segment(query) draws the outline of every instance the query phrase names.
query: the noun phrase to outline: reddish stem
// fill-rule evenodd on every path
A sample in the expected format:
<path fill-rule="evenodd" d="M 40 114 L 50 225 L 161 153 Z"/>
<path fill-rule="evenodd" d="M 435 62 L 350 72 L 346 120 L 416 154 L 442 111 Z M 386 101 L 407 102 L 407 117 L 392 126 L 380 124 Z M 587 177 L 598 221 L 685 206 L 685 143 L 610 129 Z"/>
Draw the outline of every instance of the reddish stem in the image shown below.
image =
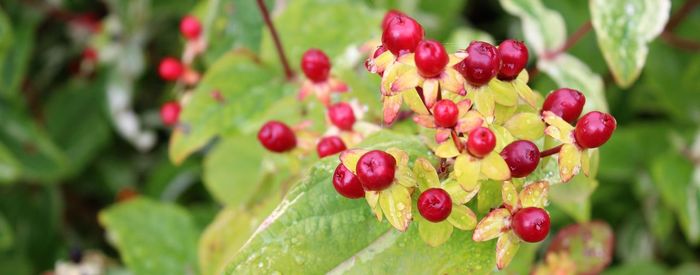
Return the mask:
<path fill-rule="evenodd" d="M 696 6 L 700 5 L 700 0 L 688 0 L 680 7 L 676 13 L 672 15 L 667 24 L 663 32 L 672 32 L 690 13 Z"/>
<path fill-rule="evenodd" d="M 457 132 L 454 130 L 451 131 L 451 136 L 455 145 L 460 153 L 461 152 L 463 151 L 463 146 L 460 140 L 459 139 Z"/>
<path fill-rule="evenodd" d="M 274 25 L 270 18 L 269 12 L 263 0 L 257 0 L 257 3 L 265 23 L 270 31 L 272 37 L 281 62 L 285 71 L 286 78 L 289 80 L 293 79 L 294 74 L 289 64 L 281 43 L 281 41 Z"/>
<path fill-rule="evenodd" d="M 592 29 L 592 24 L 590 20 L 588 20 L 573 33 L 564 43 L 561 47 L 553 51 L 544 53 L 541 58 L 544 59 L 553 59 L 557 57 L 561 53 L 565 52 L 572 47 Z"/>
<path fill-rule="evenodd" d="M 540 152 L 540 158 L 544 158 L 555 154 L 559 153 L 563 145 L 563 144 Z"/>
<path fill-rule="evenodd" d="M 671 46 L 684 50 L 696 52 L 700 51 L 700 42 L 694 40 L 680 37 L 672 33 L 680 24 L 690 13 L 693 9 L 700 5 L 700 0 L 688 0 L 678 9 L 676 13 L 672 15 L 664 29 L 663 33 L 660 36 L 662 40 Z"/>

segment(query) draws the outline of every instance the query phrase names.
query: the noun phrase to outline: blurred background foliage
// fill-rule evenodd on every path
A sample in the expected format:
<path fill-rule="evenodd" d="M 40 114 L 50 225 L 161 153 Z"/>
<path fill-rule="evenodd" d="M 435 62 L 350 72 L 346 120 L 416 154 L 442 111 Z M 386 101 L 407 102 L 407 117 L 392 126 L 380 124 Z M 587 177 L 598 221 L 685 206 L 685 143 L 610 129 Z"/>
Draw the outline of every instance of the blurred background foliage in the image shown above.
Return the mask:
<path fill-rule="evenodd" d="M 36 274 L 56 268 L 62 262 L 77 262 L 96 250 L 107 259 L 110 273 L 148 273 L 155 264 L 162 275 L 181 272 L 173 263 L 190 263 L 192 273 L 213 273 L 237 250 L 264 216 L 279 202 L 281 194 L 293 183 L 309 160 L 284 159 L 264 153 L 252 134 L 264 119 L 294 116 L 284 110 L 294 99 L 295 87 L 281 83 L 282 71 L 254 0 L 169 0 L 51 0 L 4 0 L 0 2 L 0 274 Z M 649 43 L 649 52 L 639 78 L 627 88 L 618 87 L 591 30 L 566 52 L 587 64 L 594 79 L 601 79 L 609 110 L 617 119 L 619 128 L 601 152 L 597 188 L 581 202 L 583 215 L 562 203 L 549 208 L 553 218 L 553 232 L 569 224 L 591 220 L 604 220 L 614 229 L 614 254 L 609 274 L 700 274 L 700 136 L 697 129 L 700 124 L 700 9 L 696 1 L 673 0 L 671 18 L 662 35 Z M 364 56 L 356 48 L 379 34 L 378 23 L 387 9 L 400 9 L 424 24 L 428 36 L 445 42 L 449 50 L 464 48 L 473 39 L 498 42 L 506 38 L 526 39 L 522 20 L 503 8 L 504 1 L 453 0 L 436 2 L 428 0 L 392 1 L 267 0 L 294 69 L 307 47 L 323 48 L 333 59 L 335 73 L 351 85 L 354 96 L 370 107 L 369 121 L 379 120 L 378 79 L 356 69 Z M 197 116 L 210 105 L 185 109 L 183 119 L 202 123 L 193 127 L 196 137 L 169 140 L 172 131 L 159 122 L 158 107 L 184 89 L 161 81 L 157 74 L 157 65 L 164 56 L 180 56 L 184 43 L 178 32 L 179 19 L 187 13 L 203 18 L 209 48 L 194 66 L 207 74 L 200 90 L 207 90 L 206 77 L 243 92 L 224 95 L 240 103 L 212 109 L 216 116 L 226 116 L 229 122 L 221 123 Z M 588 1 L 532 1 L 562 15 L 567 33 L 574 34 L 591 19 Z M 521 251 L 507 273 L 525 274 L 544 253 L 548 244 Z M 562 85 L 544 70 L 531 74 L 531 86 L 543 94 Z M 97 217 L 100 211 L 135 195 L 139 196 L 133 209 L 112 208 Z M 209 242 L 232 247 L 212 254 L 205 249 L 196 249 Z M 191 101 L 194 107 L 208 95 L 196 92 Z M 97 61 L 86 60 L 85 49 L 97 51 Z M 398 131 L 414 131 L 410 125 L 397 124 Z M 137 245 L 147 246 L 144 252 L 124 247 Z M 537 71 L 535 55 L 531 55 L 531 68 Z M 240 226 L 232 230 L 230 220 L 235 218 Z M 317 106 L 308 110 L 322 115 L 322 110 Z M 107 235 L 105 226 L 119 235 Z M 152 263 L 138 260 L 148 255 Z M 259 61 L 263 66 L 246 66 Z"/>

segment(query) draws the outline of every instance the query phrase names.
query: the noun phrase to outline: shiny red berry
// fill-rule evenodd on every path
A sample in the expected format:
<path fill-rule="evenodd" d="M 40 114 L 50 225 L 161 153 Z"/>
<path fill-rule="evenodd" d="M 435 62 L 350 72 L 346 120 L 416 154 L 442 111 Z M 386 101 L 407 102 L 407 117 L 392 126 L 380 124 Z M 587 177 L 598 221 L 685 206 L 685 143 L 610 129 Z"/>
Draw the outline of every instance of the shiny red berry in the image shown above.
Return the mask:
<path fill-rule="evenodd" d="M 181 107 L 179 103 L 175 101 L 169 101 L 162 105 L 160 111 L 160 116 L 163 124 L 167 126 L 171 126 L 176 124 L 179 119 L 179 115 L 181 111 Z"/>
<path fill-rule="evenodd" d="M 515 178 L 525 177 L 532 173 L 538 166 L 540 158 L 540 153 L 538 147 L 532 142 L 525 140 L 520 140 L 512 142 L 501 151 L 501 155 L 507 164 L 511 172 L 511 176 Z"/>
<path fill-rule="evenodd" d="M 293 131 L 284 123 L 277 121 L 270 121 L 262 126 L 258 133 L 258 139 L 264 147 L 270 151 L 280 153 L 288 151 L 296 147 L 296 137 Z"/>
<path fill-rule="evenodd" d="M 515 79 L 518 75 L 526 66 L 528 59 L 528 49 L 524 43 L 516 40 L 508 39 L 499 44 L 498 50 L 501 60 L 501 66 L 497 77 L 502 80 L 510 80 Z"/>
<path fill-rule="evenodd" d="M 161 78 L 167 81 L 175 81 L 179 79 L 183 74 L 185 70 L 184 65 L 178 60 L 174 58 L 170 57 L 166 57 L 160 62 L 158 70 Z"/>
<path fill-rule="evenodd" d="M 393 10 L 393 9 L 386 12 L 383 18 L 381 25 L 382 30 L 386 29 L 389 24 L 391 21 L 393 19 L 398 16 L 406 16 L 405 14 L 397 10 Z"/>
<path fill-rule="evenodd" d="M 303 71 L 307 78 L 315 82 L 322 82 L 327 80 L 329 76 L 331 65 L 330 61 L 327 55 L 322 51 L 318 49 L 308 49 L 304 54 L 302 58 L 301 65 Z"/>
<path fill-rule="evenodd" d="M 480 127 L 470 131 L 467 142 L 467 149 L 473 156 L 478 157 L 483 157 L 487 155 L 493 151 L 496 145 L 496 138 L 493 132 L 489 129 L 485 127 Z"/>
<path fill-rule="evenodd" d="M 186 39 L 191 40 L 196 40 L 200 36 L 202 29 L 201 23 L 196 17 L 188 15 L 188 16 L 183 17 L 180 23 L 180 30 L 182 34 Z"/>
<path fill-rule="evenodd" d="M 584 115 L 577 123 L 575 129 L 575 133 L 576 143 L 583 148 L 596 148 L 607 142 L 616 128 L 616 121 L 614 117 L 609 114 L 596 111 L 592 111 Z"/>
<path fill-rule="evenodd" d="M 433 40 L 424 40 L 419 43 L 415 51 L 415 63 L 418 69 L 420 75 L 426 78 L 430 78 L 438 76 L 442 73 L 449 60 L 448 54 L 442 44 Z"/>
<path fill-rule="evenodd" d="M 424 38 L 424 31 L 421 25 L 413 19 L 407 16 L 402 15 L 398 15 L 393 17 L 383 31 L 382 38 L 382 42 L 384 46 L 395 55 L 399 55 L 410 52 L 414 52 L 418 44 Z"/>
<path fill-rule="evenodd" d="M 337 192 L 343 196 L 351 199 L 355 199 L 364 197 L 365 193 L 363 188 L 359 180 L 356 175 L 355 175 L 341 163 L 340 163 L 335 170 L 332 181 L 333 185 Z"/>
<path fill-rule="evenodd" d="M 347 149 L 345 144 L 342 139 L 337 136 L 329 136 L 321 138 L 317 144 L 317 148 L 316 148 L 319 158 L 322 158 L 339 153 Z"/>
<path fill-rule="evenodd" d="M 364 189 L 374 191 L 380 191 L 389 187 L 392 183 L 395 177 L 396 161 L 393 156 L 383 151 L 378 150 L 374 150 L 366 153 L 358 160 L 356 171 L 357 171 L 357 175 Z"/>
<path fill-rule="evenodd" d="M 459 111 L 457 105 L 451 100 L 444 99 L 435 103 L 433 110 L 433 114 L 435 122 L 437 126 L 445 128 L 449 128 L 453 127 L 457 124 L 458 120 Z"/>
<path fill-rule="evenodd" d="M 480 86 L 488 83 L 491 79 L 497 75 L 500 67 L 500 57 L 496 47 L 488 43 L 480 41 L 472 41 L 466 50 L 468 55 L 466 58 L 455 65 L 455 69 L 460 72 L 469 83 L 474 86 Z"/>
<path fill-rule="evenodd" d="M 328 108 L 328 113 L 329 119 L 331 123 L 340 129 L 347 131 L 351 131 L 356 120 L 352 107 L 348 103 L 340 102 L 333 105 Z"/>
<path fill-rule="evenodd" d="M 514 231 L 523 241 L 532 243 L 544 240 L 548 234 L 550 229 L 550 218 L 548 213 L 544 209 L 536 207 L 529 207 L 518 210 L 512 217 L 511 225 Z"/>
<path fill-rule="evenodd" d="M 431 188 L 421 193 L 418 199 L 417 206 L 420 214 L 427 220 L 433 222 L 440 222 L 448 218 L 452 209 L 452 201 L 449 195 L 445 190 L 438 188 Z"/>
<path fill-rule="evenodd" d="M 580 116 L 586 101 L 585 96 L 580 92 L 576 90 L 567 88 L 561 88 L 554 91 L 547 96 L 543 104 L 542 111 L 550 111 L 570 123 L 574 122 Z"/>

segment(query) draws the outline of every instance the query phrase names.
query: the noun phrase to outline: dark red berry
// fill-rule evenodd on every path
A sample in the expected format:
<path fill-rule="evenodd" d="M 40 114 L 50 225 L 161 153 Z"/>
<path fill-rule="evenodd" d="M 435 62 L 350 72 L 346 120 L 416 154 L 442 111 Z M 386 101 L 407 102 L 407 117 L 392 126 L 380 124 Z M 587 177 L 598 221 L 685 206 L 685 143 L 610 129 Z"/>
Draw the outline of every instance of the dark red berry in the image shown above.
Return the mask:
<path fill-rule="evenodd" d="M 519 140 L 511 143 L 502 149 L 501 155 L 506 162 L 511 172 L 511 176 L 515 178 L 525 177 L 532 173 L 538 166 L 540 158 L 540 154 L 539 150 L 535 144 L 526 140 Z"/>
<path fill-rule="evenodd" d="M 470 131 L 467 142 L 467 149 L 473 156 L 478 157 L 483 157 L 487 155 L 492 152 L 495 147 L 496 143 L 496 138 L 493 132 L 489 129 L 485 127 L 480 127 Z"/>
<path fill-rule="evenodd" d="M 550 218 L 548 213 L 544 209 L 536 207 L 529 207 L 518 210 L 512 217 L 511 225 L 514 231 L 523 241 L 532 243 L 544 240 L 548 234 L 550 229 Z"/>
<path fill-rule="evenodd" d="M 395 176 L 396 162 L 395 158 L 391 155 L 383 151 L 378 150 L 374 150 L 364 154 L 358 161 L 356 171 L 357 171 L 357 175 L 364 189 L 374 191 L 380 191 L 389 187 L 393 181 Z"/>
<path fill-rule="evenodd" d="M 381 25 L 382 30 L 386 29 L 389 24 L 394 17 L 401 16 L 406 16 L 405 14 L 397 10 L 392 10 L 394 9 L 387 11 L 383 18 Z"/>
<path fill-rule="evenodd" d="M 442 44 L 433 40 L 426 40 L 419 43 L 415 51 L 415 63 L 421 76 L 428 78 L 439 76 L 443 71 L 449 60 L 448 54 Z"/>
<path fill-rule="evenodd" d="M 315 82 L 322 82 L 327 80 L 329 76 L 331 65 L 330 61 L 327 55 L 322 51 L 318 49 L 308 49 L 304 54 L 302 58 L 301 65 L 303 71 L 307 78 Z"/>
<path fill-rule="evenodd" d="M 337 192 L 343 196 L 352 199 L 362 198 L 365 195 L 364 190 L 357 176 L 355 175 L 341 163 L 340 163 L 335 170 L 333 177 L 333 185 Z"/>
<path fill-rule="evenodd" d="M 174 101 L 169 101 L 162 105 L 160 111 L 160 116 L 162 121 L 164 125 L 169 126 L 175 125 L 179 119 L 179 115 L 181 111 L 181 107 L 178 102 Z"/>
<path fill-rule="evenodd" d="M 182 34 L 186 39 L 191 40 L 196 40 L 200 36 L 202 29 L 201 23 L 199 21 L 196 17 L 188 15 L 188 16 L 183 17 L 180 23 L 180 30 Z"/>
<path fill-rule="evenodd" d="M 440 222 L 448 218 L 452 209 L 452 201 L 449 195 L 445 190 L 438 188 L 430 188 L 419 195 L 417 206 L 420 214 L 427 220 L 433 222 Z"/>
<path fill-rule="evenodd" d="M 516 40 L 508 39 L 499 44 L 498 50 L 502 63 L 497 77 L 502 80 L 510 80 L 515 79 L 518 75 L 526 66 L 528 59 L 528 49 L 524 43 Z"/>
<path fill-rule="evenodd" d="M 168 81 L 174 81 L 179 79 L 183 74 L 185 69 L 183 64 L 178 60 L 174 58 L 170 57 L 165 57 L 159 65 L 159 73 L 161 78 Z"/>
<path fill-rule="evenodd" d="M 339 153 L 347 149 L 342 139 L 337 136 L 327 136 L 329 137 L 324 137 L 320 139 L 318 143 L 316 148 L 319 158 L 322 158 Z"/>
<path fill-rule="evenodd" d="M 607 142 L 616 128 L 616 122 L 615 118 L 608 114 L 596 111 L 592 111 L 584 115 L 577 123 L 575 129 L 575 136 L 577 144 L 583 148 L 596 148 Z"/>
<path fill-rule="evenodd" d="M 444 99 L 439 101 L 434 105 L 433 110 L 433 115 L 435 120 L 435 124 L 440 127 L 447 128 L 453 127 L 457 124 L 459 112 L 457 105 L 451 100 Z"/>
<path fill-rule="evenodd" d="M 382 36 L 382 42 L 384 46 L 396 56 L 409 52 L 414 52 L 418 44 L 424 38 L 424 31 L 421 25 L 413 19 L 404 15 L 397 15 L 392 18 L 384 30 Z"/>
<path fill-rule="evenodd" d="M 284 123 L 277 121 L 270 121 L 262 126 L 258 133 L 258 139 L 264 147 L 270 151 L 279 153 L 288 151 L 294 148 L 297 142 L 294 132 Z"/>
<path fill-rule="evenodd" d="M 585 96 L 580 92 L 576 90 L 567 88 L 560 88 L 549 94 L 546 98 L 543 104 L 542 111 L 550 111 L 570 123 L 574 122 L 580 116 L 586 101 Z"/>
<path fill-rule="evenodd" d="M 352 107 L 348 103 L 340 102 L 333 105 L 328 108 L 328 113 L 331 123 L 340 129 L 347 131 L 351 131 L 356 120 Z"/>
<path fill-rule="evenodd" d="M 475 86 L 480 86 L 488 83 L 491 79 L 497 75 L 500 67 L 500 58 L 496 47 L 488 43 L 480 41 L 472 41 L 466 50 L 468 55 L 466 58 L 455 65 L 455 69 L 460 72 L 469 83 Z"/>
<path fill-rule="evenodd" d="M 82 55 L 83 60 L 92 62 L 96 61 L 98 57 L 98 53 L 97 52 L 94 48 L 88 47 L 83 50 Z"/>

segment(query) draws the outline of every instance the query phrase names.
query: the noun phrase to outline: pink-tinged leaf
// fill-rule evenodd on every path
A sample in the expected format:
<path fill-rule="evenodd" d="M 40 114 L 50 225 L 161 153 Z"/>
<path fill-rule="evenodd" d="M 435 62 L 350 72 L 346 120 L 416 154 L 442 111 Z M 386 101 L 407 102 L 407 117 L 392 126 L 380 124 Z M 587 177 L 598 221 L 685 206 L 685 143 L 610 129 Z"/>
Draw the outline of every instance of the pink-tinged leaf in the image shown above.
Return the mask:
<path fill-rule="evenodd" d="M 390 51 L 386 51 L 376 58 L 372 59 L 369 60 L 369 68 L 370 72 L 375 73 L 383 73 L 387 67 L 395 61 L 395 57 L 393 55 Z"/>
<path fill-rule="evenodd" d="M 504 181 L 502 187 L 502 198 L 504 206 L 510 210 L 512 212 L 516 211 L 515 210 L 518 206 L 518 201 L 519 199 L 518 194 L 514 185 L 509 181 Z"/>
<path fill-rule="evenodd" d="M 423 97 L 425 100 L 425 106 L 427 106 L 427 108 L 432 108 L 436 101 L 437 101 L 439 90 L 439 83 L 437 79 L 425 79 L 422 85 L 423 93 Z"/>
<path fill-rule="evenodd" d="M 482 115 L 475 111 L 467 111 L 464 115 L 460 117 L 456 126 L 455 130 L 460 133 L 468 133 L 474 129 L 484 125 L 484 119 Z"/>
<path fill-rule="evenodd" d="M 477 188 L 479 182 L 481 167 L 481 162 L 478 160 L 466 154 L 461 154 L 456 158 L 454 166 L 454 175 L 457 181 L 464 190 L 469 192 Z"/>
<path fill-rule="evenodd" d="M 562 182 L 568 182 L 574 176 L 579 173 L 581 166 L 581 152 L 577 146 L 572 144 L 564 144 L 561 148 L 559 155 L 559 161 L 558 159 L 560 176 Z"/>
<path fill-rule="evenodd" d="M 436 156 L 440 157 L 441 158 L 452 158 L 458 156 L 460 153 L 454 143 L 450 140 L 446 140 L 446 141 L 441 143 L 436 147 L 434 152 Z"/>
<path fill-rule="evenodd" d="M 495 108 L 495 102 L 493 93 L 489 89 L 485 88 L 481 88 L 474 91 L 474 95 L 473 102 L 474 100 L 474 105 L 477 111 L 482 114 L 488 123 L 493 122 L 494 118 Z"/>
<path fill-rule="evenodd" d="M 383 113 L 384 121 L 387 125 L 393 123 L 396 118 L 401 106 L 403 100 L 401 95 L 397 95 L 395 96 L 387 96 L 383 97 Z"/>
<path fill-rule="evenodd" d="M 590 150 L 583 150 L 581 153 L 581 169 L 585 176 L 590 176 L 590 162 L 591 164 L 590 157 Z"/>
<path fill-rule="evenodd" d="M 384 96 L 390 96 L 395 94 L 391 89 L 392 84 L 403 74 L 410 69 L 410 66 L 397 62 L 393 62 L 386 68 L 382 76 L 381 81 L 381 86 L 380 84 L 381 91 Z"/>
<path fill-rule="evenodd" d="M 456 104 L 458 108 L 458 116 L 461 117 L 465 116 L 468 112 L 472 105 L 472 104 L 471 100 L 467 99 L 465 99 L 460 101 Z"/>
<path fill-rule="evenodd" d="M 496 255 L 497 269 L 501 270 L 508 266 L 511 261 L 517 252 L 520 246 L 520 241 L 518 237 L 517 237 L 512 230 L 499 237 L 496 246 Z"/>
<path fill-rule="evenodd" d="M 473 230 L 476 226 L 477 222 L 477 218 L 474 212 L 466 206 L 457 204 L 454 204 L 452 208 L 452 213 L 448 216 L 447 221 L 453 226 L 461 230 Z"/>
<path fill-rule="evenodd" d="M 413 53 L 407 53 L 401 55 L 397 58 L 397 62 L 399 62 L 406 65 L 414 67 L 415 61 L 415 54 Z"/>
<path fill-rule="evenodd" d="M 411 208 L 412 206 L 411 196 L 409 191 L 410 190 L 403 186 L 398 184 L 394 184 L 388 188 L 379 192 L 379 203 L 382 209 L 382 211 L 391 225 L 399 231 L 406 231 L 412 218 Z"/>
<path fill-rule="evenodd" d="M 472 237 L 474 241 L 481 242 L 490 240 L 498 237 L 508 230 L 511 214 L 507 209 L 503 208 L 499 208 L 493 210 L 484 217 L 477 225 L 475 229 Z"/>
<path fill-rule="evenodd" d="M 489 179 L 500 181 L 507 180 L 511 178 L 510 170 L 507 164 L 503 158 L 497 152 L 493 152 L 481 159 L 481 173 L 485 175 Z"/>
<path fill-rule="evenodd" d="M 314 91 L 317 98 L 323 105 L 327 107 L 330 106 L 330 102 L 331 102 L 330 98 L 331 94 L 330 86 L 326 84 L 316 84 L 318 85 L 314 85 Z"/>
<path fill-rule="evenodd" d="M 436 126 L 434 120 L 434 118 L 430 115 L 415 115 L 413 118 L 414 122 L 419 125 L 426 128 L 435 128 Z"/>
<path fill-rule="evenodd" d="M 439 178 L 436 170 L 430 162 L 426 159 L 421 157 L 417 159 L 414 163 L 413 170 L 418 186 L 421 191 L 424 191 L 430 188 L 436 188 L 440 186 Z"/>
<path fill-rule="evenodd" d="M 349 86 L 344 82 L 338 79 L 334 78 L 330 78 L 328 82 L 331 91 L 334 92 L 343 93 L 349 91 Z"/>
<path fill-rule="evenodd" d="M 554 253 L 564 253 L 568 254 L 575 264 L 577 274 L 598 274 L 604 270 L 610 263 L 613 255 L 614 235 L 613 231 L 609 225 L 602 221 L 594 221 L 589 223 L 571 225 L 561 229 L 553 239 L 548 249 L 547 254 Z"/>
<path fill-rule="evenodd" d="M 450 66 L 442 73 L 440 80 L 440 88 L 445 91 L 459 95 L 463 96 L 467 94 L 465 87 L 465 81 L 463 77 L 455 70 Z"/>
<path fill-rule="evenodd" d="M 576 265 L 567 253 L 563 252 L 559 253 L 546 253 L 545 263 L 541 263 L 536 266 L 533 270 L 531 274 L 534 275 L 549 275 L 554 274 L 558 275 L 577 274 L 576 269 Z"/>
<path fill-rule="evenodd" d="M 470 191 L 465 191 L 462 187 L 452 175 L 442 182 L 441 187 L 443 189 L 449 194 L 452 200 L 453 204 L 465 204 L 471 200 L 477 194 L 479 189 L 477 184 L 477 187 Z"/>
<path fill-rule="evenodd" d="M 346 150 L 342 152 L 341 151 L 340 157 L 339 155 L 340 160 L 346 168 L 354 173 L 356 173 L 356 167 L 360 157 L 365 154 L 368 150 L 358 149 L 349 149 L 351 150 Z"/>
<path fill-rule="evenodd" d="M 393 156 L 396 160 L 397 164 L 397 168 L 395 172 L 395 177 L 394 182 L 408 188 L 412 188 L 416 186 L 416 181 L 412 171 L 408 166 L 408 160 L 409 158 L 406 152 L 396 148 L 390 148 L 385 151 Z"/>
<path fill-rule="evenodd" d="M 540 94 L 535 93 L 526 83 L 528 82 L 517 79 L 512 82 L 514 86 L 515 90 L 519 97 L 529 105 L 534 108 L 538 108 L 542 104 L 538 103 L 543 100 Z"/>
<path fill-rule="evenodd" d="M 422 240 L 432 247 L 436 247 L 448 241 L 453 231 L 453 226 L 449 223 L 445 221 L 434 223 L 421 218 L 418 221 L 418 226 L 419 234 Z"/>
<path fill-rule="evenodd" d="M 563 143 L 569 143 L 569 144 L 574 142 L 573 133 L 574 127 L 555 114 L 549 111 L 543 111 L 543 119 L 549 126 L 545 129 L 545 133 L 555 139 Z"/>
<path fill-rule="evenodd" d="M 520 201 L 520 205 L 522 208 L 533 207 L 544 208 L 547 202 L 547 198 L 549 190 L 549 184 L 545 181 L 537 181 L 539 182 L 532 183 L 523 188 L 521 192 L 519 197 Z"/>
<path fill-rule="evenodd" d="M 381 209 L 378 204 L 379 200 L 380 193 L 377 191 L 366 191 L 365 193 L 365 197 L 368 204 L 369 205 L 372 212 L 376 217 L 379 221 L 382 221 L 382 217 L 383 217 Z"/>
<path fill-rule="evenodd" d="M 540 139 L 544 134 L 545 125 L 541 118 L 539 114 L 535 113 L 527 112 L 523 112 L 515 115 L 505 122 L 504 126 L 515 138 L 520 139 L 531 140 L 531 141 Z"/>
<path fill-rule="evenodd" d="M 499 79 L 494 79 L 488 83 L 489 90 L 493 93 L 494 99 L 498 104 L 506 106 L 515 106 L 518 102 L 518 96 L 516 91 L 514 87 L 510 82 L 506 82 L 498 80 Z"/>
<path fill-rule="evenodd" d="M 313 83 L 307 80 L 305 80 L 302 84 L 298 94 L 297 97 L 297 99 L 302 100 L 306 99 L 309 95 L 313 93 L 314 89 L 314 87 Z"/>
<path fill-rule="evenodd" d="M 437 143 L 441 143 L 445 142 L 450 138 L 451 134 L 451 130 L 446 128 L 436 128 L 435 140 Z"/>
<path fill-rule="evenodd" d="M 423 102 L 418 93 L 415 89 L 411 89 L 405 91 L 401 93 L 401 97 L 402 95 L 404 100 L 411 110 L 418 114 L 425 115 L 431 114 L 430 113 Z"/>
<path fill-rule="evenodd" d="M 423 80 L 421 76 L 418 73 L 416 68 L 407 69 L 392 82 L 390 87 L 391 93 L 395 94 L 401 92 L 411 89 L 415 89 L 415 87 L 420 85 Z"/>

